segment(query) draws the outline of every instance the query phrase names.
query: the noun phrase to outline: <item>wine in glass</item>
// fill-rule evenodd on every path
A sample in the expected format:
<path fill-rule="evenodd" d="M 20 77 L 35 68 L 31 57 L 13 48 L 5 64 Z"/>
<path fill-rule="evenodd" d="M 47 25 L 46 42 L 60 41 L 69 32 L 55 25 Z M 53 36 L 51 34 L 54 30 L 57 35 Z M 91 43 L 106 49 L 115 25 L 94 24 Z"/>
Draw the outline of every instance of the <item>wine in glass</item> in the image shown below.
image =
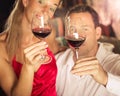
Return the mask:
<path fill-rule="evenodd" d="M 50 34 L 52 30 L 50 21 L 50 17 L 46 14 L 44 13 L 38 12 L 33 15 L 32 24 L 32 31 L 35 36 L 39 38 L 45 38 L 46 37 Z"/>
<path fill-rule="evenodd" d="M 31 24 L 32 31 L 34 35 L 35 36 L 40 39 L 44 39 L 46 37 L 50 34 L 52 30 L 51 24 L 50 21 L 51 23 L 49 15 L 43 12 L 35 12 L 33 15 L 32 21 Z M 47 53 L 47 55 L 43 54 L 43 56 L 42 54 L 40 60 L 44 60 L 44 63 L 46 63 L 50 62 L 52 58 L 51 59 L 51 55 L 50 57 Z"/>
<path fill-rule="evenodd" d="M 69 17 L 71 16 L 69 16 L 65 18 L 65 38 L 70 46 L 74 48 L 75 48 L 76 54 L 76 59 L 80 58 L 79 57 L 79 56 L 78 52 L 79 54 L 78 50 L 79 52 L 79 47 L 83 44 L 86 38 L 86 36 L 85 32 L 81 27 L 80 29 L 79 23 L 75 23 L 77 22 L 73 19 Z"/>

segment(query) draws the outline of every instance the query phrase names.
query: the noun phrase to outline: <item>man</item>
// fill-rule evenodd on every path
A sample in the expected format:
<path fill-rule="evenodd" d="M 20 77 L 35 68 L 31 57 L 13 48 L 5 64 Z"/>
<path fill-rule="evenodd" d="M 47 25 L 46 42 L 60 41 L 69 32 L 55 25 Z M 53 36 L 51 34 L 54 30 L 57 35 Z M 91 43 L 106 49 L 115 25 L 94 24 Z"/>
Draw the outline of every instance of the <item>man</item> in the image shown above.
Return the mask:
<path fill-rule="evenodd" d="M 120 70 L 120 56 L 117 54 L 112 53 L 112 52 L 107 50 L 104 44 L 98 42 L 99 37 L 100 39 L 101 33 L 101 27 L 99 26 L 99 22 L 97 13 L 90 7 L 86 5 L 79 5 L 74 7 L 68 12 L 66 17 L 69 17 L 74 19 L 77 25 L 79 20 L 79 28 L 83 30 L 82 31 L 86 33 L 86 39 L 83 44 L 79 47 L 79 57 L 87 57 L 76 60 L 75 52 L 74 48 L 70 46 L 71 49 L 68 49 L 64 52 L 62 52 L 56 55 L 58 71 L 57 82 L 57 92 L 58 96 L 120 96 Z M 76 26 L 75 23 L 74 26 Z"/>

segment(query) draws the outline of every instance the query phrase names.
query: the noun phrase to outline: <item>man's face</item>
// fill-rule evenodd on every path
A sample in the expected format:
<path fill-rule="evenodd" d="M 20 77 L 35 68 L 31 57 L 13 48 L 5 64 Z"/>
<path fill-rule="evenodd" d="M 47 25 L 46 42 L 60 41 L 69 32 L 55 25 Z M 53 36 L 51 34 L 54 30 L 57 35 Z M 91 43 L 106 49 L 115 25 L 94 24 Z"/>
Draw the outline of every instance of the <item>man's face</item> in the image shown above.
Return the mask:
<path fill-rule="evenodd" d="M 85 13 L 72 13 L 70 16 L 70 17 L 73 21 L 73 25 L 76 26 L 78 31 L 83 31 L 86 37 L 86 39 L 84 43 L 79 47 L 79 55 L 85 55 L 90 53 L 90 55 L 92 51 L 94 51 L 97 45 L 97 40 L 99 39 L 100 35 L 99 33 L 98 35 L 99 31 L 95 27 L 92 17 L 88 12 L 83 12 Z"/>

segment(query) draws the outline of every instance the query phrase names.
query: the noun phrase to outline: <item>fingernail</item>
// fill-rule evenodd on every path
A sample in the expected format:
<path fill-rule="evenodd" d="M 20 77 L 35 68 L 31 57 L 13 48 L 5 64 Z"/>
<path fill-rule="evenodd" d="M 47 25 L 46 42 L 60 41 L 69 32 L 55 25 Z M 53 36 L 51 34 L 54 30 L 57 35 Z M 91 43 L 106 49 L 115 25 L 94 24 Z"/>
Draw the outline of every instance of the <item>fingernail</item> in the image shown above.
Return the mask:
<path fill-rule="evenodd" d="M 48 44 L 46 44 L 46 47 L 48 47 Z"/>
<path fill-rule="evenodd" d="M 45 41 L 41 41 L 45 44 L 47 43 Z"/>
<path fill-rule="evenodd" d="M 71 69 L 71 73 L 74 73 L 73 69 L 72 71 Z"/>

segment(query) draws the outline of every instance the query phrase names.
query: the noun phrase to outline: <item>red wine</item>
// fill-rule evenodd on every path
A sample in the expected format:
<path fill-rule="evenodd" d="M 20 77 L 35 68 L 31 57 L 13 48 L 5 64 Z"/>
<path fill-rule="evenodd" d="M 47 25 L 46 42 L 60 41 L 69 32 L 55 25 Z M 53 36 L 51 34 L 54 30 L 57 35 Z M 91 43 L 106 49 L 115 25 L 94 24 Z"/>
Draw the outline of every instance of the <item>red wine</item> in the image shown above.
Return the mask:
<path fill-rule="evenodd" d="M 85 40 L 85 38 L 76 39 L 66 38 L 66 39 L 71 46 L 77 48 L 82 44 L 83 44 L 83 43 Z"/>
<path fill-rule="evenodd" d="M 32 29 L 33 34 L 37 37 L 40 38 L 40 37 L 44 38 L 50 34 L 51 33 L 51 29 L 43 28 L 34 28 L 36 29 Z"/>

